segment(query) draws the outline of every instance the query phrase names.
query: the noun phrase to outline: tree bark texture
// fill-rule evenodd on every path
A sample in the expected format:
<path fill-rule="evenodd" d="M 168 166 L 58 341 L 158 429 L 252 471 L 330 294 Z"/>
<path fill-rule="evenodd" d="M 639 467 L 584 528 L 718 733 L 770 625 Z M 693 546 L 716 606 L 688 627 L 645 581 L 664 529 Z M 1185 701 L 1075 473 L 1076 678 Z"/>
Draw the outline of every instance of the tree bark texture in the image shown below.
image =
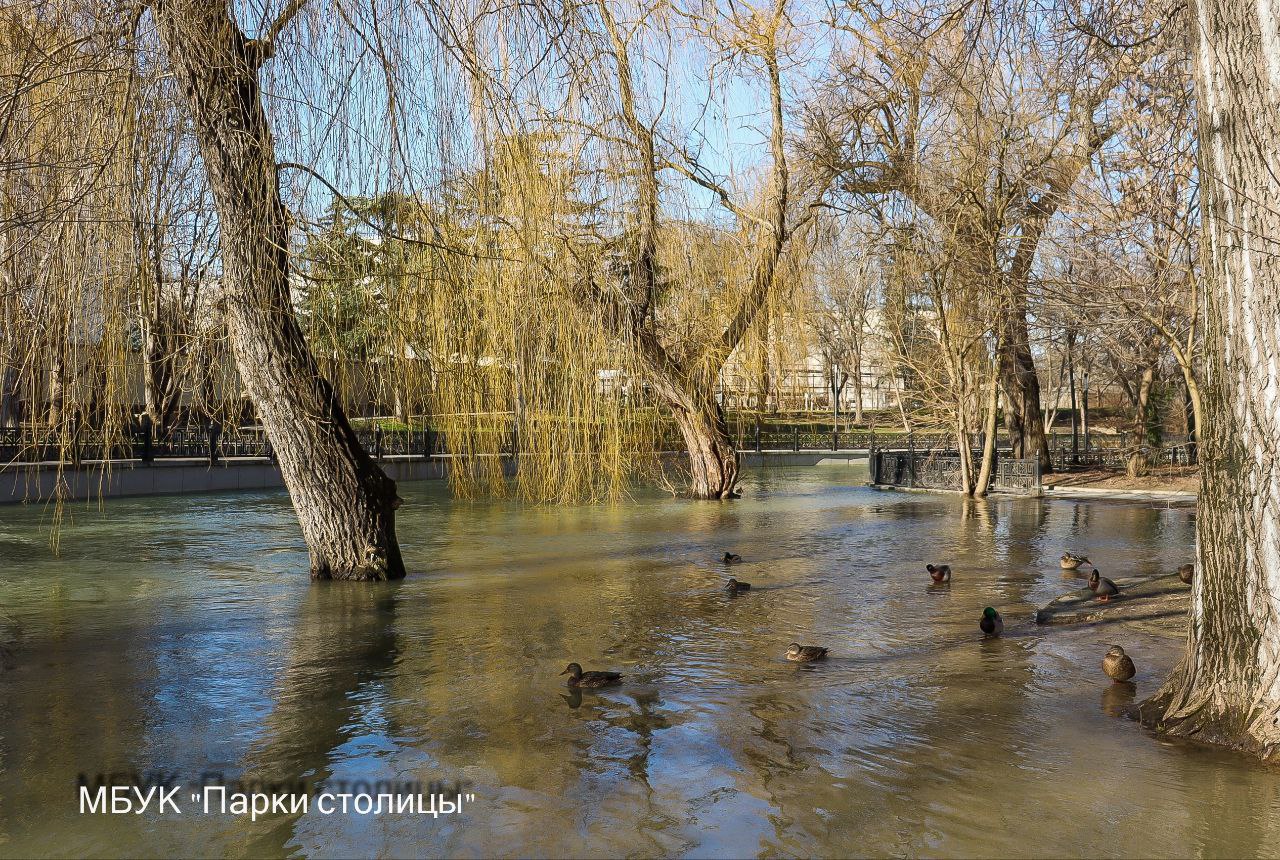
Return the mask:
<path fill-rule="evenodd" d="M 1240 3 L 1229 0 L 1200 0 L 1195 9 L 1198 40 L 1196 70 L 1204 199 L 1203 210 L 1211 280 L 1207 298 L 1202 473 L 1198 520 L 1197 572 L 1193 581 L 1187 650 L 1181 663 L 1161 690 L 1137 709 L 1142 721 L 1162 732 L 1244 750 L 1270 760 L 1280 759 L 1280 473 L 1276 472 L 1280 451 L 1280 244 L 1280 180 L 1275 161 L 1280 139 L 1280 0 Z"/>
<path fill-rule="evenodd" d="M 261 99 L 257 70 L 271 53 L 271 45 L 246 38 L 233 20 L 230 3 L 195 0 L 161 0 L 152 7 L 172 71 L 181 82 L 219 217 L 223 271 L 222 298 L 238 371 L 273 446 L 311 555 L 311 576 L 316 579 L 382 580 L 403 577 L 404 569 L 395 535 L 396 486 L 361 447 L 329 382 L 323 377 L 304 339 L 292 307 L 289 287 L 288 218 L 279 193 L 274 145 Z"/>

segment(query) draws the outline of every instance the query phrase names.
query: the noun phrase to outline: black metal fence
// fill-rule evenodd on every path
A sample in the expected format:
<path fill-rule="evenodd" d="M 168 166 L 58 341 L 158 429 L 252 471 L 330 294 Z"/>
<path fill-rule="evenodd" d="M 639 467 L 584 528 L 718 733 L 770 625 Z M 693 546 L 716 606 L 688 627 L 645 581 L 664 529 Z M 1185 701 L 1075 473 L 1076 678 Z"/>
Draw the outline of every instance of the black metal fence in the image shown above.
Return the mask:
<path fill-rule="evenodd" d="M 890 431 L 878 431 L 873 428 L 854 428 L 834 423 L 788 423 L 758 420 L 750 424 L 740 423 L 733 428 L 739 450 L 749 452 L 784 451 L 868 451 L 877 447 L 907 442 L 908 434 Z M 944 446 L 946 437 L 929 435 L 911 436 L 917 446 L 926 448 Z M 678 450 L 683 447 L 677 435 L 668 432 L 663 445 L 668 450 Z"/>
<path fill-rule="evenodd" d="M 871 452 L 869 463 L 872 484 L 888 486 L 928 489 L 959 489 L 961 484 L 961 457 L 957 451 L 923 450 L 911 448 L 904 450 L 878 450 Z M 1038 493 L 1041 486 L 1041 474 L 1038 460 L 1015 458 L 997 453 L 990 488 L 1005 492 Z M 981 461 L 981 451 L 974 450 L 971 461 L 977 466 Z"/>
<path fill-rule="evenodd" d="M 1087 448 L 1076 449 L 1063 444 L 1053 445 L 1050 449 L 1051 460 L 1056 471 L 1068 471 L 1074 468 L 1094 468 L 1118 470 L 1125 468 L 1130 457 L 1136 453 L 1141 453 L 1150 467 L 1187 467 L 1198 465 L 1198 451 L 1194 439 L 1158 447 L 1144 446 L 1134 449 L 1123 436 L 1102 437 L 1103 441 L 1096 442 L 1092 440 Z"/>
<path fill-rule="evenodd" d="M 119 459 L 138 459 L 146 463 L 161 459 L 207 459 L 210 463 L 225 458 L 253 457 L 275 459 L 271 444 L 262 427 L 224 427 L 216 423 L 200 427 L 179 427 L 158 437 L 144 424 L 127 433 L 116 433 L 71 429 L 58 436 L 37 436 L 28 428 L 0 428 L 0 466 L 16 463 L 68 462 L 73 463 Z M 355 431 L 362 446 L 373 456 L 380 459 L 385 456 L 415 456 L 428 457 L 444 453 L 443 435 L 431 430 L 387 430 L 380 428 L 368 428 Z"/>

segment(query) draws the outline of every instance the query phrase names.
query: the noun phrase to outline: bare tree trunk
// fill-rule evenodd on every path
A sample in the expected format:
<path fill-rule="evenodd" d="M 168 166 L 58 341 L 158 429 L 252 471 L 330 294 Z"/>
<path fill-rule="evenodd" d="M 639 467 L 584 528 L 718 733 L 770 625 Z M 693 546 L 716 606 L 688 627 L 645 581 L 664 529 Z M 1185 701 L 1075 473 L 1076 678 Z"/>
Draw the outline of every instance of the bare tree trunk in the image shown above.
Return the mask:
<path fill-rule="evenodd" d="M 1014 458 L 1039 458 L 1042 472 L 1047 473 L 1053 470 L 1044 424 L 1039 381 L 1031 351 L 1025 312 L 1009 311 L 1006 316 L 1001 334 L 1000 364 L 1001 382 L 1010 406 L 1006 414 L 1006 426 L 1010 434 Z"/>
<path fill-rule="evenodd" d="M 219 216 L 226 318 L 237 367 L 271 440 L 311 555 L 311 576 L 317 579 L 381 580 L 403 577 L 404 569 L 394 531 L 394 512 L 399 503 L 395 486 L 361 447 L 329 382 L 320 373 L 295 317 L 289 293 L 288 217 L 279 194 L 274 146 L 261 100 L 257 71 L 273 51 L 272 43 L 246 39 L 233 20 L 229 1 L 163 0 L 152 7 L 172 70 L 181 81 Z"/>
<path fill-rule="evenodd" d="M 48 377 L 48 406 L 46 416 L 46 422 L 49 427 L 55 427 L 62 422 L 65 402 L 65 362 L 62 356 L 63 344 L 53 344 L 54 354 L 49 366 Z"/>
<path fill-rule="evenodd" d="M 6 428 L 19 426 L 18 404 L 19 372 L 17 368 L 5 365 L 0 371 L 0 428 Z"/>
<path fill-rule="evenodd" d="M 957 410 L 956 425 L 956 434 L 960 466 L 959 480 L 961 493 L 969 497 L 973 492 L 973 471 L 971 459 L 972 456 L 968 437 L 967 416 L 967 411 L 961 401 Z"/>
<path fill-rule="evenodd" d="M 854 351 L 854 366 L 852 374 L 854 389 L 854 423 L 861 426 L 864 422 L 864 404 L 862 354 L 861 343 L 859 342 Z"/>
<path fill-rule="evenodd" d="M 668 376 L 654 375 L 655 390 L 669 406 L 684 443 L 689 460 L 690 478 L 689 494 L 694 499 L 713 500 L 737 498 L 736 485 L 739 468 L 738 453 L 728 429 L 722 408 L 713 396 L 703 396 L 710 386 L 693 384 L 681 385 Z"/>
<path fill-rule="evenodd" d="M 1151 393 L 1154 382 L 1154 367 L 1148 366 L 1143 369 L 1135 397 L 1133 423 L 1131 428 L 1126 471 L 1129 478 L 1136 478 L 1147 474 L 1149 467 L 1149 461 L 1145 451 L 1151 407 Z"/>
<path fill-rule="evenodd" d="M 1238 3 L 1227 0 L 1201 0 L 1195 7 L 1199 49 L 1195 55 L 1204 195 L 1203 209 L 1212 280 L 1207 302 L 1202 479 L 1198 518 L 1198 571 L 1193 581 L 1187 655 L 1161 690 L 1138 708 L 1142 720 L 1159 731 L 1244 750 L 1274 761 L 1280 754 L 1280 504 L 1280 488 L 1273 475 L 1280 444 L 1280 367 L 1273 361 L 1277 346 L 1274 324 L 1280 308 L 1280 214 L 1273 202 L 1280 198 L 1280 181 L 1271 162 L 1280 147 L 1280 112 L 1276 111 L 1277 52 L 1274 42 L 1280 19 L 1280 0 Z"/>
<path fill-rule="evenodd" d="M 143 339 L 143 381 L 145 408 L 157 438 L 166 438 L 181 399 L 182 382 L 180 378 L 178 334 L 175 330 L 179 323 L 172 310 L 160 307 L 158 295 L 156 306 L 145 310 L 140 316 Z"/>
<path fill-rule="evenodd" d="M 987 386 L 986 396 L 987 400 L 984 419 L 983 437 L 984 443 L 980 470 L 975 484 L 974 495 L 983 498 L 988 492 L 992 481 L 996 447 L 997 416 L 999 403 L 998 363 L 993 363 Z"/>

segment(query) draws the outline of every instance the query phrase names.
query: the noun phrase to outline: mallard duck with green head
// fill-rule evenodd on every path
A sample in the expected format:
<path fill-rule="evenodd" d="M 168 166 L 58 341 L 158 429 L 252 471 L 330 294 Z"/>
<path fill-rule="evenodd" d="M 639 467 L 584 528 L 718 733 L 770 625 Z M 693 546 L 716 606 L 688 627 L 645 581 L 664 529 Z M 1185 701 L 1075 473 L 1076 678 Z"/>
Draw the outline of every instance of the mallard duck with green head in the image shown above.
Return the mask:
<path fill-rule="evenodd" d="M 1090 588 L 1095 595 L 1097 600 L 1101 602 L 1107 602 L 1114 596 L 1120 593 L 1116 584 L 1111 580 L 1101 575 L 1099 570 L 1096 567 L 1091 574 L 1088 583 Z"/>
<path fill-rule="evenodd" d="M 577 689 L 590 689 L 608 686 L 619 683 L 622 677 L 621 673 L 606 671 L 584 671 L 579 663 L 573 662 L 568 665 L 560 675 L 570 675 L 566 686 Z"/>
<path fill-rule="evenodd" d="M 791 643 L 786 653 L 786 657 L 789 661 L 798 662 L 811 662 L 817 660 L 823 659 L 829 654 L 829 649 L 825 647 L 810 645 L 801 645 L 797 643 Z"/>
<path fill-rule="evenodd" d="M 989 606 L 984 608 L 982 617 L 979 623 L 980 628 L 984 635 L 990 637 L 997 637 L 1002 634 L 1004 627 L 1003 620 L 999 612 L 992 607 Z"/>

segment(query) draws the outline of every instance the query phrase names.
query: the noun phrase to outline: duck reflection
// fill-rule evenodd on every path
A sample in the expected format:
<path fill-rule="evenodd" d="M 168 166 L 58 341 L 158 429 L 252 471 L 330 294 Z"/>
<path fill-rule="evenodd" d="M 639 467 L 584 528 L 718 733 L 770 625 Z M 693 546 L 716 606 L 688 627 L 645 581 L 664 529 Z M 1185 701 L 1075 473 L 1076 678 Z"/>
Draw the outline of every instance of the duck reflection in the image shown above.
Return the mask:
<path fill-rule="evenodd" d="M 1136 697 L 1136 685 L 1131 680 L 1122 682 L 1113 682 L 1107 685 L 1102 694 L 1101 701 L 1101 711 L 1108 716 L 1117 718 L 1126 716 Z"/>

